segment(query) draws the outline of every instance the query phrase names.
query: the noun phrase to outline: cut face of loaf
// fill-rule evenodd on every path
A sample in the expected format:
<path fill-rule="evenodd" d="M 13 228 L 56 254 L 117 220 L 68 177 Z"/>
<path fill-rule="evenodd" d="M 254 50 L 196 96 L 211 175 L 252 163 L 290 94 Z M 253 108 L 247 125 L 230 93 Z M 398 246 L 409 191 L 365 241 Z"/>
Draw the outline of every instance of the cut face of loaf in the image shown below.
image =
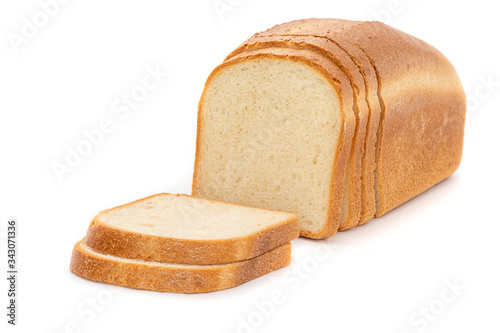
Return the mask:
<path fill-rule="evenodd" d="M 288 243 L 299 236 L 299 228 L 296 215 L 288 213 L 247 207 L 188 196 L 161 193 L 121 206 L 104 211 L 98 214 L 91 223 L 86 236 L 86 244 L 98 252 L 125 258 L 161 262 L 170 262 L 202 265 L 234 262 L 252 258 Z"/>
<path fill-rule="evenodd" d="M 317 238 L 330 237 L 337 230 L 342 213 L 342 199 L 345 185 L 349 186 L 350 180 L 346 175 L 346 166 L 356 125 L 353 109 L 353 92 L 348 78 L 328 58 L 308 50 L 290 50 L 279 48 L 268 48 L 264 50 L 244 52 L 225 62 L 213 71 L 207 82 L 199 107 L 197 147 L 193 188 L 193 195 L 246 205 L 292 212 L 298 215 L 302 235 Z"/>
<path fill-rule="evenodd" d="M 354 92 L 355 114 L 357 122 L 347 170 L 347 176 L 350 182 L 344 189 L 343 204 L 344 208 L 338 230 L 345 230 L 357 226 L 360 221 L 365 221 L 373 218 L 376 209 L 374 184 L 376 131 L 378 126 L 378 116 L 371 116 L 373 106 L 370 106 L 370 102 L 378 106 L 378 98 L 376 94 L 376 76 L 372 74 L 372 91 L 367 88 L 369 81 L 365 78 L 364 69 L 355 62 L 356 58 L 350 54 L 347 48 L 333 40 L 311 36 L 291 36 L 276 34 L 271 29 L 265 32 L 257 34 L 248 40 L 229 55 L 226 60 L 244 51 L 264 49 L 270 47 L 281 47 L 313 50 L 323 55 L 334 62 L 349 79 Z"/>

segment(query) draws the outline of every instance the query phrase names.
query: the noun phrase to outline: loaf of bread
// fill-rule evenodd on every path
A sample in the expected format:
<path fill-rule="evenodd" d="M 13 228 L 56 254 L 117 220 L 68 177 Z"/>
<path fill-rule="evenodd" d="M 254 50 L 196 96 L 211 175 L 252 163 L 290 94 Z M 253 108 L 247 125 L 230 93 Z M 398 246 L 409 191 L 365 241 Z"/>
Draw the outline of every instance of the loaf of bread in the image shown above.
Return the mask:
<path fill-rule="evenodd" d="M 101 212 L 92 220 L 86 236 L 86 245 L 98 252 L 125 258 L 168 263 L 205 265 L 212 264 L 220 264 L 250 259 L 288 243 L 299 236 L 299 228 L 297 218 L 294 214 L 247 207 L 188 196 L 161 193 Z"/>
<path fill-rule="evenodd" d="M 466 102 L 464 92 L 457 74 L 450 62 L 436 49 L 422 41 L 379 22 L 363 22 L 329 19 L 309 19 L 286 23 L 256 34 L 230 54 L 209 76 L 199 104 L 197 144 L 193 184 L 193 195 L 246 205 L 295 213 L 299 218 L 301 235 L 314 238 L 328 238 L 337 231 L 354 227 L 384 214 L 443 180 L 456 170 L 461 159 Z"/>

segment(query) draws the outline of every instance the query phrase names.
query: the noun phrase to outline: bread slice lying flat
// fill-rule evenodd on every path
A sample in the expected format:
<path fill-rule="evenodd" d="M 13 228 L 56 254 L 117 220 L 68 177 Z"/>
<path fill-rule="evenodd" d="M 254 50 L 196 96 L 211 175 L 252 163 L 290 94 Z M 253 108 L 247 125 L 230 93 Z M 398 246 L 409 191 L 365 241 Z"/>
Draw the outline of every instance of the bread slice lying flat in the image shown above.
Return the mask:
<path fill-rule="evenodd" d="M 296 214 L 247 207 L 188 196 L 161 193 L 101 212 L 91 222 L 86 238 L 86 244 L 98 252 L 125 258 L 162 262 L 174 262 L 180 264 L 219 264 L 249 259 L 260 255 L 288 243 L 299 236 L 299 228 Z"/>
<path fill-rule="evenodd" d="M 252 259 L 221 265 L 188 265 L 128 259 L 99 253 L 92 249 L 82 240 L 75 245 L 72 256 L 70 270 L 77 275 L 91 280 L 119 285 L 133 288 L 166 292 L 193 293 L 205 293 L 234 287 L 285 266 L 289 264 L 291 259 L 291 244 L 286 244 Z"/>
<path fill-rule="evenodd" d="M 353 93 L 349 79 L 335 64 L 322 55 L 309 50 L 277 48 L 271 48 L 243 52 L 226 61 L 212 72 L 207 82 L 199 105 L 197 146 L 192 195 L 246 205 L 294 212 L 299 218 L 301 235 L 316 238 L 328 237 L 336 233 L 343 210 L 342 203 L 344 187 L 350 185 L 350 179 L 345 174 L 356 124 L 354 112 Z"/>

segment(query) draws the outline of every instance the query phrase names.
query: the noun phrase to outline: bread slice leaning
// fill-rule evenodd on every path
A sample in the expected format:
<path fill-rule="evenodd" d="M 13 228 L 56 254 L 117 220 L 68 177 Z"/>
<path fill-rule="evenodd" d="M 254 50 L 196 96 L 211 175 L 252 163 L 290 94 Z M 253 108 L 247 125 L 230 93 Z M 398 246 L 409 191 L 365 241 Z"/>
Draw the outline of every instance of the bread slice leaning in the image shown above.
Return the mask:
<path fill-rule="evenodd" d="M 70 270 L 77 275 L 91 280 L 139 289 L 167 292 L 190 293 L 202 293 L 231 288 L 288 265 L 291 260 L 291 245 L 288 243 L 252 259 L 221 265 L 188 265 L 137 260 L 102 254 L 93 250 L 82 240 L 75 245 L 71 259 Z"/>
<path fill-rule="evenodd" d="M 356 226 L 360 220 L 364 210 L 372 209 L 371 216 L 373 217 L 375 210 L 374 175 L 375 163 L 374 152 L 375 148 L 374 144 L 367 144 L 368 137 L 367 133 L 369 129 L 368 123 L 370 119 L 367 91 L 362 73 L 350 55 L 341 47 L 329 39 L 305 35 L 303 36 L 275 34 L 273 28 L 262 33 L 256 34 L 230 54 L 227 59 L 245 51 L 263 49 L 269 47 L 282 47 L 311 50 L 320 53 L 332 61 L 349 78 L 354 94 L 354 99 L 356 122 L 356 126 L 346 173 L 349 183 L 344 188 L 342 216 L 339 225 L 339 230 L 345 230 Z M 370 204 L 372 208 L 366 206 Z"/>
<path fill-rule="evenodd" d="M 217 67 L 208 78 L 199 106 L 197 143 L 192 195 L 252 206 L 294 212 L 299 218 L 301 235 L 313 238 L 324 238 L 332 236 L 337 230 L 341 216 L 344 186 L 350 183 L 345 174 L 356 122 L 354 114 L 353 93 L 348 77 L 330 60 L 314 51 L 271 47 L 262 50 L 248 51 L 238 54 Z"/>
<path fill-rule="evenodd" d="M 125 258 L 168 263 L 208 265 L 206 264 L 220 264 L 250 259 L 288 243 L 299 236 L 299 227 L 296 214 L 254 208 L 177 194 L 161 193 L 101 212 L 91 222 L 86 237 L 86 244 L 98 252 Z"/>

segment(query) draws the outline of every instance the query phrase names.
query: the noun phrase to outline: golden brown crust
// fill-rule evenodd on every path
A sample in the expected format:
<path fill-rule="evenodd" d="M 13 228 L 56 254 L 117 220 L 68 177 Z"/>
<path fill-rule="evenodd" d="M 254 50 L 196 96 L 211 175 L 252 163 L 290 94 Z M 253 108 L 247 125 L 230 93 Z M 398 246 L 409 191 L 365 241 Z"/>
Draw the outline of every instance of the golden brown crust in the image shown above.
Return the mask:
<path fill-rule="evenodd" d="M 449 176 L 457 169 L 461 159 L 466 105 L 465 95 L 456 71 L 448 60 L 432 46 L 414 37 L 379 22 L 363 22 L 354 26 L 346 33 L 352 41 L 360 46 L 371 60 L 376 70 L 379 80 L 379 92 L 382 108 L 381 122 L 377 155 L 377 217 L 382 215 L 428 189 Z"/>
<path fill-rule="evenodd" d="M 114 227 L 102 222 L 100 218 L 101 214 L 120 208 L 126 207 L 135 203 L 160 195 L 170 195 L 168 194 L 158 194 L 104 211 L 97 215 L 90 224 L 86 237 L 86 244 L 98 252 L 125 258 L 168 263 L 189 264 L 203 265 L 228 263 L 253 258 L 280 246 L 286 244 L 299 237 L 299 227 L 297 217 L 293 214 L 279 223 L 252 234 L 240 237 L 224 239 L 182 239 L 144 234 Z M 186 195 L 178 194 L 176 196 L 190 197 Z M 215 200 L 203 199 L 208 201 L 215 202 Z M 240 205 L 230 204 L 236 206 Z"/>
<path fill-rule="evenodd" d="M 254 35 L 229 55 L 226 60 L 244 51 L 261 49 L 269 47 L 284 47 L 313 50 L 320 53 L 333 61 L 350 80 L 354 95 L 356 125 L 347 174 L 349 194 L 344 190 L 344 206 L 339 227 L 340 231 L 355 227 L 361 219 L 373 218 L 375 211 L 374 174 L 375 168 L 375 149 L 376 129 L 378 122 L 371 123 L 375 118 L 370 115 L 371 111 L 368 102 L 369 89 L 365 86 L 365 81 L 361 69 L 354 61 L 351 55 L 337 43 L 330 39 L 322 37 L 295 35 L 282 35 L 274 33 L 272 28 L 263 33 Z"/>
<path fill-rule="evenodd" d="M 193 178 L 193 195 L 196 195 L 197 175 L 198 165 L 200 158 L 200 125 L 202 117 L 202 103 L 206 90 L 212 79 L 219 71 L 230 65 L 253 58 L 270 57 L 286 58 L 305 63 L 311 66 L 320 72 L 332 85 L 339 95 L 342 102 L 343 120 L 343 125 L 339 140 L 337 147 L 336 159 L 333 166 L 333 173 L 332 186 L 330 198 L 330 216 L 329 221 L 322 230 L 313 233 L 301 229 L 300 235 L 312 238 L 327 238 L 332 236 L 337 231 L 341 215 L 341 209 L 347 160 L 348 160 L 350 150 L 356 122 L 354 114 L 352 110 L 353 100 L 353 92 L 348 78 L 327 58 L 315 52 L 307 50 L 276 48 L 267 48 L 262 50 L 250 51 L 243 52 L 227 60 L 213 70 L 206 82 L 204 91 L 200 100 L 198 115 L 198 122 L 197 145 L 195 159 L 195 164 Z"/>
<path fill-rule="evenodd" d="M 91 280 L 119 285 L 132 288 L 166 292 L 191 293 L 202 293 L 231 288 L 288 265 L 291 260 L 291 243 L 286 244 L 252 259 L 221 265 L 193 265 L 181 266 L 141 261 L 133 262 L 116 257 L 106 256 L 91 252 L 82 247 L 83 240 L 75 244 L 70 265 L 70 270 L 77 275 Z"/>

